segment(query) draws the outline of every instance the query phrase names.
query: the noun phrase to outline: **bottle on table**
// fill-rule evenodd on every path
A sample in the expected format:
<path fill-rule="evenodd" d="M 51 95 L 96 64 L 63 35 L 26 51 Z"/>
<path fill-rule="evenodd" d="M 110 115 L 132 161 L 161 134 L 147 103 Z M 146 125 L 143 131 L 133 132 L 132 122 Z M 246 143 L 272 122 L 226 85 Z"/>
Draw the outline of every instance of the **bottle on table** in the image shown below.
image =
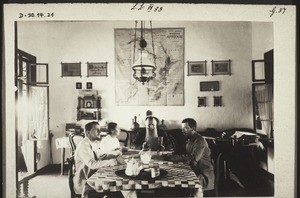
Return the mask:
<path fill-rule="evenodd" d="M 165 146 L 163 144 L 163 137 L 158 137 L 158 150 L 157 151 L 158 155 L 162 155 L 162 152 L 165 150 Z"/>

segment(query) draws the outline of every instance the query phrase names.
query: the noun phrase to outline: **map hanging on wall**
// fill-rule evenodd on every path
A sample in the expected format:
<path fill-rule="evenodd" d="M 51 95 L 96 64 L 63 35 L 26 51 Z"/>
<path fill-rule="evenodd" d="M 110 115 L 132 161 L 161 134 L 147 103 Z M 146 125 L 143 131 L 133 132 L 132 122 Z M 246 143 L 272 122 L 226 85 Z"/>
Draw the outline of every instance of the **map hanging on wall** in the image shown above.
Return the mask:
<path fill-rule="evenodd" d="M 158 28 L 156 29 L 152 29 L 153 34 L 154 46 L 156 57 L 156 77 L 148 83 L 143 84 L 133 78 L 133 71 L 131 67 L 133 63 L 134 39 L 134 29 L 115 29 L 115 81 L 116 105 L 152 106 L 184 106 L 184 28 Z M 145 39 L 149 45 L 144 49 L 153 54 L 152 41 L 150 30 L 146 28 L 145 33 Z M 137 34 L 136 51 L 139 47 L 140 33 L 137 29 L 136 36 Z M 137 53 L 134 57 L 137 58 Z M 151 61 L 151 56 L 148 57 Z"/>

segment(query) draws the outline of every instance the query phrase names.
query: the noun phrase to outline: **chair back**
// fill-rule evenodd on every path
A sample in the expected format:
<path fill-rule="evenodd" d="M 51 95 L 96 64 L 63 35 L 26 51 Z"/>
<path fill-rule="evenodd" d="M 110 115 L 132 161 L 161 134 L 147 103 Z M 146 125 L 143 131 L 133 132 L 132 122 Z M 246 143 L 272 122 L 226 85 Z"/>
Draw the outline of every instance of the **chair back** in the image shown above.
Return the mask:
<path fill-rule="evenodd" d="M 122 146 L 123 146 L 127 147 L 129 143 L 130 135 L 129 137 L 129 132 L 125 130 L 121 129 L 120 132 L 120 133 L 117 137 L 121 145 Z"/>
<path fill-rule="evenodd" d="M 76 148 L 81 140 L 84 139 L 85 136 L 84 133 L 71 133 L 69 136 L 69 140 L 71 148 L 72 154 L 73 155 L 76 149 Z"/>
<path fill-rule="evenodd" d="M 213 196 L 217 196 L 219 195 L 219 191 L 220 175 L 220 158 L 221 156 L 218 150 L 218 148 L 216 142 L 214 138 L 210 138 L 204 137 L 207 142 L 211 152 L 211 159 L 214 170 L 215 176 L 214 187 L 214 191 L 215 195 Z"/>
<path fill-rule="evenodd" d="M 75 160 L 73 155 L 72 157 L 68 158 L 67 157 L 67 161 L 69 166 L 68 181 L 69 179 L 69 187 L 71 194 L 71 198 L 81 197 L 81 195 L 80 194 L 76 194 L 74 190 L 74 183 L 73 179 L 75 174 Z"/>
<path fill-rule="evenodd" d="M 167 134 L 170 141 L 174 150 L 174 153 L 177 154 L 185 154 L 186 152 L 186 139 L 184 135 L 182 134 L 181 129 L 172 129 L 168 131 Z"/>

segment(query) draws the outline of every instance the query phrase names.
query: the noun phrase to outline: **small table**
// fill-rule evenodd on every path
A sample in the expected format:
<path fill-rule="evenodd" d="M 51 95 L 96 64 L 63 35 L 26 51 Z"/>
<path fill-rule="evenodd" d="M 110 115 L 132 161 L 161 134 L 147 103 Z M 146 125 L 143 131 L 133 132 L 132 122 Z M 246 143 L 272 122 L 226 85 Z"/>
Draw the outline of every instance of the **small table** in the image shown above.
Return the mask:
<path fill-rule="evenodd" d="M 167 175 L 157 179 L 145 180 L 140 180 L 133 177 L 131 179 L 127 179 L 116 175 L 115 172 L 118 170 L 122 170 L 126 169 L 126 165 L 119 165 L 111 167 L 103 167 L 96 172 L 87 180 L 87 184 L 91 187 L 98 192 L 113 192 L 125 190 L 137 190 L 154 189 L 168 187 L 172 187 L 189 188 L 196 189 L 197 193 L 203 195 L 202 188 L 199 180 L 191 168 L 187 163 L 178 162 L 178 163 L 160 160 L 153 158 L 149 164 L 143 166 L 146 168 L 157 166 L 167 171 Z M 136 154 L 131 156 L 136 157 Z"/>
<path fill-rule="evenodd" d="M 65 150 L 66 148 L 71 149 L 71 148 L 68 137 L 60 137 L 62 138 L 58 138 L 55 140 L 56 146 L 57 149 L 61 149 L 61 175 L 65 174 L 64 173 L 64 169 L 65 155 Z"/>

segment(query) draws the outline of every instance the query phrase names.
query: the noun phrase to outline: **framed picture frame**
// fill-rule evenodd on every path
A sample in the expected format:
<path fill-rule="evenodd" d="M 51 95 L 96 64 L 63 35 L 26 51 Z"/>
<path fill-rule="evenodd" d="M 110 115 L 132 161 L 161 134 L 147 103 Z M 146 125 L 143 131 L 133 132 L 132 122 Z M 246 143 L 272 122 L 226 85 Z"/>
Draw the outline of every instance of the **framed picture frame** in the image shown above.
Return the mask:
<path fill-rule="evenodd" d="M 214 107 L 223 106 L 222 101 L 222 96 L 214 96 Z"/>
<path fill-rule="evenodd" d="M 62 74 L 61 77 L 81 77 L 81 62 L 77 63 L 63 63 L 62 61 L 61 66 L 61 70 Z"/>
<path fill-rule="evenodd" d="M 82 89 L 82 83 L 80 82 L 76 82 L 76 89 Z"/>
<path fill-rule="evenodd" d="M 198 107 L 206 107 L 207 106 L 206 103 L 206 97 L 198 97 Z"/>
<path fill-rule="evenodd" d="M 86 85 L 86 89 L 93 89 L 93 87 L 92 82 L 87 82 Z"/>
<path fill-rule="evenodd" d="M 216 61 L 212 60 L 212 75 L 229 75 L 233 74 L 231 72 L 231 61 L 230 59 L 228 60 L 224 60 Z"/>
<path fill-rule="evenodd" d="M 188 63 L 188 72 L 187 76 L 191 76 L 202 75 L 206 76 L 207 75 L 207 71 L 206 64 L 207 66 L 207 62 L 206 60 L 204 61 L 190 61 L 186 62 Z"/>
<path fill-rule="evenodd" d="M 200 91 L 219 91 L 219 81 L 204 81 L 206 82 L 202 81 L 204 82 L 200 82 Z"/>
<path fill-rule="evenodd" d="M 108 62 L 87 62 L 87 77 L 96 77 L 103 76 L 107 77 L 108 76 L 107 71 L 107 66 Z"/>
<path fill-rule="evenodd" d="M 252 81 L 255 82 L 260 82 L 265 81 L 265 61 L 263 60 L 252 60 Z"/>

